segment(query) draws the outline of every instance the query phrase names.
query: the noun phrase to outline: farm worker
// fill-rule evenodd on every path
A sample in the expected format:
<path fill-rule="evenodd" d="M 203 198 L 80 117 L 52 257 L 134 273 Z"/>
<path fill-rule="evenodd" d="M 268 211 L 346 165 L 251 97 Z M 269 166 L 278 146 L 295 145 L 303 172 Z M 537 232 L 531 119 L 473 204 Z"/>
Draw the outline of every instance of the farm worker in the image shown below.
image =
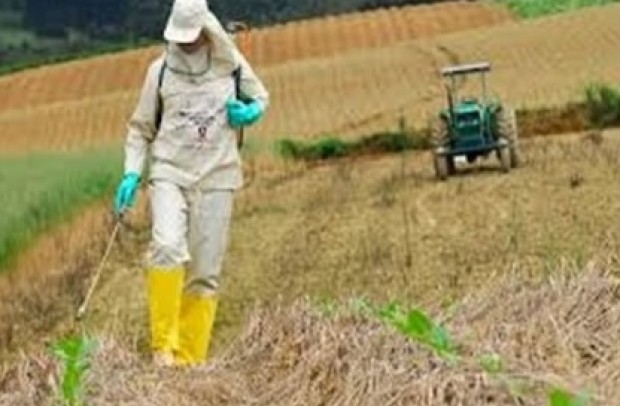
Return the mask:
<path fill-rule="evenodd" d="M 235 129 L 253 124 L 261 118 L 268 103 L 268 93 L 234 43 L 204 0 L 175 0 L 163 36 L 168 42 L 166 51 L 150 65 L 135 112 L 129 121 L 125 149 L 125 172 L 116 192 L 115 211 L 119 215 L 134 203 L 136 191 L 141 180 L 147 155 L 150 159 L 150 175 L 148 179 L 152 226 L 152 233 L 148 256 L 147 281 L 151 343 L 154 364 L 161 366 L 198 364 L 206 360 L 217 304 L 218 280 L 227 243 L 227 237 L 233 202 L 234 191 L 242 186 L 242 171 Z M 161 106 L 161 124 L 158 125 L 158 106 Z"/>

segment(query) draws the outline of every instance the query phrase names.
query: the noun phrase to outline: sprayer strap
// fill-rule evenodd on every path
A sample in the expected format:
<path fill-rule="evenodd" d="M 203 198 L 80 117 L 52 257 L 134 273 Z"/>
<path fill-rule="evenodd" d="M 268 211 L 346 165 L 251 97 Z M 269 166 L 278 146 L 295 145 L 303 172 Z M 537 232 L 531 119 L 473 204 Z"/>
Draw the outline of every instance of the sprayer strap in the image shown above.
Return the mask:
<path fill-rule="evenodd" d="M 163 83 L 164 75 L 165 71 L 167 67 L 167 62 L 165 57 L 164 57 L 162 65 L 160 69 L 158 77 L 157 94 L 157 103 L 155 115 L 155 129 L 156 133 L 158 132 L 161 124 L 163 113 L 163 102 L 161 94 L 161 88 Z"/>

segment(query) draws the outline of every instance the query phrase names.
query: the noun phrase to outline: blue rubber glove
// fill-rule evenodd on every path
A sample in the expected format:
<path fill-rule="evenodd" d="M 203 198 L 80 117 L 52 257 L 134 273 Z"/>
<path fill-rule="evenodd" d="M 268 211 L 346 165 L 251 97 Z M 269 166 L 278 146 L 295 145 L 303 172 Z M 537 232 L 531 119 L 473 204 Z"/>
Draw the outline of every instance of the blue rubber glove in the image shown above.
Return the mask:
<path fill-rule="evenodd" d="M 262 117 L 264 110 L 263 104 L 255 100 L 249 101 L 248 103 L 238 100 L 229 100 L 226 105 L 230 125 L 234 128 L 251 125 L 258 121 Z"/>
<path fill-rule="evenodd" d="M 130 172 L 125 174 L 117 188 L 114 205 L 115 214 L 119 215 L 126 210 L 125 209 L 134 205 L 136 192 L 140 181 L 140 176 L 136 173 Z"/>

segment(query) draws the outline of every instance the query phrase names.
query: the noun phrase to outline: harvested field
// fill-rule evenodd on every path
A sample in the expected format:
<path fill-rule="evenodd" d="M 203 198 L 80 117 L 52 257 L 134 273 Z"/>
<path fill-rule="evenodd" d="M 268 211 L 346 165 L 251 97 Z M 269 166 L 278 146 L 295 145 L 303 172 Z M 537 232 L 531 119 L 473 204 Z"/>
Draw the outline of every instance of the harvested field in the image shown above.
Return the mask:
<path fill-rule="evenodd" d="M 477 295 L 465 299 L 451 312 L 438 314 L 459 345 L 460 359 L 454 362 L 443 360 L 422 346 L 395 332 L 349 303 L 327 315 L 307 300 L 255 312 L 244 332 L 229 350 L 204 367 L 188 371 L 156 371 L 127 348 L 113 339 L 104 340 L 93 362 L 88 400 L 90 405 L 220 405 L 373 405 L 383 404 L 406 405 L 545 405 L 550 390 L 557 388 L 575 393 L 587 390 L 592 405 L 611 405 L 620 395 L 618 383 L 620 318 L 619 263 L 602 268 L 593 264 L 583 269 L 560 269 L 561 273 L 538 285 L 507 278 Z M 58 368 L 49 355 L 41 354 L 23 358 L 19 366 L 4 372 L 0 379 L 0 406 L 53 406 L 59 380 Z M 502 370 L 491 374 L 479 365 L 481 357 L 490 354 L 501 359 Z"/>
<path fill-rule="evenodd" d="M 478 28 L 514 20 L 506 9 L 486 4 L 457 2 L 449 2 L 434 6 L 407 7 L 400 9 L 374 11 L 298 22 L 256 30 L 246 48 L 247 58 L 256 66 L 263 67 L 316 57 L 337 56 L 353 51 L 388 46 L 395 43 L 452 32 Z M 145 49 L 122 52 L 64 64 L 34 69 L 0 78 L 0 93 L 5 96 L 0 101 L 0 112 L 51 104 L 95 98 L 120 92 L 135 91 L 142 83 L 144 72 L 149 61 L 161 53 L 161 47 L 153 47 Z"/>
<path fill-rule="evenodd" d="M 432 5 L 421 5 L 345 14 L 339 16 L 295 22 L 257 30 L 248 42 L 248 58 L 256 64 L 262 67 L 319 57 L 337 57 L 351 51 L 385 47 L 400 42 L 423 38 L 428 38 L 451 32 L 459 32 L 506 23 L 514 20 L 513 16 L 505 9 L 488 3 L 478 2 L 446 2 Z"/>
<path fill-rule="evenodd" d="M 84 325 L 74 325 L 73 316 L 91 267 L 69 268 L 54 278 L 41 280 L 28 276 L 27 283 L 54 292 L 53 300 L 44 295 L 7 294 L 0 313 L 25 306 L 56 315 L 52 324 L 40 323 L 37 317 L 15 317 L 11 324 L 11 354 L 5 363 L 5 402 L 28 402 L 21 396 L 36 385 L 43 399 L 50 399 L 41 380 L 55 370 L 46 356 L 35 355 L 16 369 L 20 348 L 37 355 L 45 343 L 82 330 L 108 339 L 93 371 L 91 404 L 119 401 L 139 405 L 148 395 L 155 405 L 177 396 L 181 405 L 201 401 L 228 404 L 290 404 L 276 396 L 281 388 L 292 403 L 305 397 L 323 396 L 333 404 L 373 391 L 373 399 L 416 399 L 426 405 L 454 389 L 453 396 L 490 396 L 499 404 L 513 404 L 505 385 L 483 373 L 474 361 L 480 352 L 496 351 L 505 362 L 507 374 L 540 382 L 524 398 L 524 404 L 538 405 L 547 391 L 541 381 L 569 389 L 587 389 L 601 397 L 601 404 L 617 395 L 618 379 L 611 371 L 616 360 L 614 343 L 617 291 L 612 289 L 618 270 L 620 199 L 617 188 L 620 147 L 614 132 L 595 140 L 584 135 L 523 141 L 524 166 L 507 176 L 499 173 L 495 159 L 470 167 L 460 167 L 460 174 L 446 183 L 435 182 L 429 155 L 417 153 L 372 159 L 345 160 L 310 170 L 295 168 L 275 173 L 258 173 L 253 185 L 238 196 L 217 321 L 213 363 L 204 371 L 156 374 L 146 361 L 147 337 L 142 257 L 149 235 L 143 228 L 126 230 L 107 267 Z M 356 316 L 331 319 L 319 315 L 344 299 L 362 297 L 381 304 L 393 300 L 431 310 L 462 346 L 463 362 L 453 367 L 373 321 Z M 596 331 L 597 347 L 588 354 L 587 331 Z M 422 384 L 438 388 L 436 392 L 420 392 Z M 102 386 L 106 379 L 118 379 L 119 385 Z M 303 385 L 289 385 L 293 378 L 303 379 Z M 261 303 L 271 311 L 254 313 Z M 36 343 L 22 339 L 36 335 Z M 9 333 L 2 330 L 0 339 L 5 340 Z M 221 398 L 211 397 L 216 387 Z M 243 322 L 253 314 L 249 327 Z"/>

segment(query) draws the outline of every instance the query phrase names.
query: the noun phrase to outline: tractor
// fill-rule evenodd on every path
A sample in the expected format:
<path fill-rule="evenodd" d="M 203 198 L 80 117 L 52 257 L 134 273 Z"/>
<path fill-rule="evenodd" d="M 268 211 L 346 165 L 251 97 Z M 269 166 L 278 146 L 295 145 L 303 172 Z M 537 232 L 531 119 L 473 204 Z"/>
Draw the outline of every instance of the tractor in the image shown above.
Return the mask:
<path fill-rule="evenodd" d="M 459 158 L 464 159 L 471 164 L 481 157 L 487 158 L 490 154 L 495 153 L 500 163 L 502 171 L 506 173 L 519 165 L 516 118 L 514 112 L 504 106 L 500 102 L 488 99 L 486 74 L 491 71 L 491 65 L 487 62 L 473 64 L 453 66 L 442 69 L 441 73 L 445 81 L 448 106 L 435 117 L 431 126 L 431 140 L 433 148 L 433 157 L 436 175 L 438 179 L 443 180 L 456 173 L 455 159 Z M 459 97 L 459 88 L 467 79 L 467 75 L 480 74 L 481 79 L 482 93 L 480 97 Z"/>

